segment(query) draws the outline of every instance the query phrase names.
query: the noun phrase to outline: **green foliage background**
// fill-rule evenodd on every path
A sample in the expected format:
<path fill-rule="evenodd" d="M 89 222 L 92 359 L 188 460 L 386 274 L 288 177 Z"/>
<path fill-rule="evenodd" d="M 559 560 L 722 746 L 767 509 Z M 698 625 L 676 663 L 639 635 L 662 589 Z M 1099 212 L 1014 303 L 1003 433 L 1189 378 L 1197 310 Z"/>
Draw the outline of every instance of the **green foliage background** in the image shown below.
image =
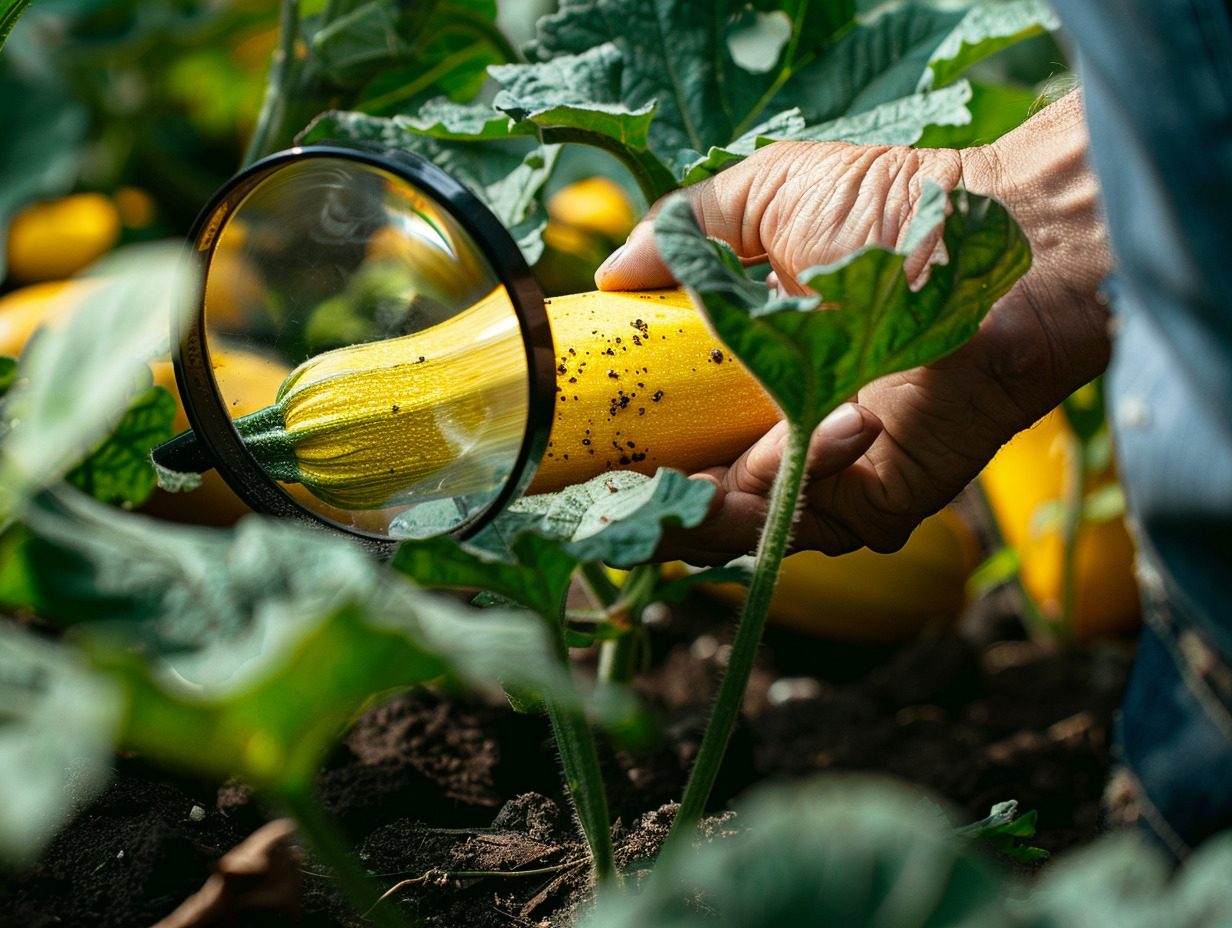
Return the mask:
<path fill-rule="evenodd" d="M 547 192 L 579 174 L 610 173 L 647 200 L 713 173 L 776 137 L 955 145 L 990 140 L 1021 120 L 1054 59 L 1050 14 L 1034 0 L 975 0 L 959 4 L 789 1 L 718 4 L 696 0 L 564 0 L 520 49 L 500 32 L 493 0 L 316 0 L 302 4 L 282 62 L 267 71 L 280 12 L 271 2 L 43 0 L 27 7 L 21 0 L 0 2 L 0 116 L 8 133 L 0 154 L 0 230 L 23 203 L 70 192 L 138 185 L 154 194 L 160 221 L 132 238 L 182 234 L 198 207 L 243 160 L 286 145 L 301 133 L 376 139 L 420 152 L 471 182 L 537 260 Z M 710 492 L 668 473 L 600 491 L 585 485 L 553 500 L 522 503 L 465 548 L 438 540 L 406 544 L 390 569 L 343 540 L 252 516 L 233 530 L 201 530 L 157 523 L 130 512 L 153 486 L 143 455 L 170 430 L 169 396 L 150 387 L 144 364 L 166 347 L 174 254 L 142 249 L 105 269 L 114 281 L 58 331 L 41 333 L 16 363 L 0 359 L 0 604 L 0 854 L 27 861 L 103 786 L 116 748 L 217 776 L 238 773 L 311 823 L 311 779 L 326 749 L 373 695 L 415 685 L 507 687 L 614 728 L 630 727 L 628 707 L 596 705 L 577 693 L 558 662 L 565 638 L 560 606 L 570 577 L 587 560 L 634 563 L 652 552 L 664 524 L 697 524 Z M 1228 842 L 1216 843 L 1174 884 L 1151 853 L 1127 844 L 1102 848 L 1023 904 L 936 816 L 920 815 L 897 787 L 864 784 L 767 791 L 741 813 L 755 827 L 741 839 L 673 850 L 643 894 L 599 907 L 595 924 L 689 925 L 717 906 L 720 919 L 741 926 L 811 924 L 824 912 L 847 924 L 1087 925 L 1107 913 L 1095 905 L 1129 892 L 1116 924 L 1215 925 L 1227 910 Z M 728 323 L 774 363 L 766 327 L 805 325 L 802 308 L 746 304 Z M 444 586 L 483 585 L 525 609 L 476 610 L 417 588 L 411 581 Z M 834 286 L 856 290 L 900 261 L 884 251 L 827 271 Z M 503 21 L 529 23 L 541 4 L 501 3 Z M 749 294 L 750 281 L 725 278 L 717 291 Z M 354 877 L 344 853 L 331 862 Z M 1022 836 L 1005 821 L 996 836 Z M 802 400 L 799 419 L 819 412 Z M 1009 245 L 993 257 L 1014 263 Z"/>

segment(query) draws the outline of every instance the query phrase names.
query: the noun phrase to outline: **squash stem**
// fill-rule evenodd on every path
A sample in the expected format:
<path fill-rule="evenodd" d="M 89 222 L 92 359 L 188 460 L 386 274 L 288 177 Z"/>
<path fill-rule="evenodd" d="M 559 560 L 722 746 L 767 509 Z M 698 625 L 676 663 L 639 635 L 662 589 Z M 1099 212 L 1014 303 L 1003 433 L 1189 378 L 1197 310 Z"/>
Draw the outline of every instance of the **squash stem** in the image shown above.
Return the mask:
<path fill-rule="evenodd" d="M 596 593 L 614 624 L 619 623 L 627 626 L 618 637 L 601 642 L 599 647 L 597 677 L 600 684 L 622 684 L 631 682 L 638 665 L 638 655 L 644 644 L 642 615 L 647 605 L 652 601 L 661 573 L 661 565 L 655 564 L 634 566 L 627 574 L 619 590 L 612 584 L 599 564 L 598 569 L 611 592 Z M 584 565 L 583 578 L 594 591 L 594 579 L 585 568 L 596 565 Z"/>
<path fill-rule="evenodd" d="M 562 699 L 550 687 L 544 694 L 545 708 L 552 726 L 566 784 L 585 838 L 591 852 L 597 882 L 604 884 L 616 877 L 609 810 L 594 738 L 583 709 L 575 698 Z M 573 675 L 565 635 L 564 608 L 566 603 L 562 597 L 559 616 L 554 619 L 544 615 L 552 632 L 558 660 L 566 674 Z"/>
<path fill-rule="evenodd" d="M 1088 468 L 1088 445 L 1075 433 L 1067 457 L 1069 468 L 1063 502 L 1063 562 L 1061 612 L 1054 629 L 1054 636 L 1063 647 L 1072 640 L 1077 606 L 1077 546 L 1084 524 L 1084 509 L 1086 476 Z"/>
<path fill-rule="evenodd" d="M 272 55 L 266 91 L 257 123 L 245 153 L 242 166 L 246 167 L 278 148 L 276 142 L 284 128 L 292 87 L 297 75 L 295 49 L 299 36 L 299 0 L 280 0 L 279 43 Z"/>
<path fill-rule="evenodd" d="M 560 756 L 561 767 L 580 823 L 591 852 L 597 881 L 602 884 L 615 877 L 614 852 L 611 837 L 611 822 L 598 757 L 592 732 L 581 708 L 559 700 L 550 691 L 544 699 Z"/>
<path fill-rule="evenodd" d="M 703 814 L 739 712 L 752 671 L 771 599 L 789 539 L 803 482 L 810 430 L 798 422 L 791 422 L 781 465 L 772 489 L 766 522 L 758 547 L 753 574 L 715 706 L 690 775 L 681 804 L 665 845 L 691 840 Z"/>
<path fill-rule="evenodd" d="M 591 130 L 545 126 L 540 131 L 541 140 L 546 144 L 556 144 L 571 143 L 588 145 L 608 151 L 620 161 L 631 173 L 648 205 L 681 187 L 673 173 L 648 149 L 634 148 L 603 133 Z"/>
<path fill-rule="evenodd" d="M 296 821 L 301 832 L 321 860 L 336 876 L 357 911 L 369 913 L 365 916 L 381 928 L 406 928 L 410 924 L 400 911 L 391 906 L 378 906 L 382 893 L 366 871 L 357 863 L 348 850 L 348 843 L 337 827 L 321 809 L 312 797 L 308 789 L 296 786 L 288 786 L 276 791 L 276 797 Z"/>

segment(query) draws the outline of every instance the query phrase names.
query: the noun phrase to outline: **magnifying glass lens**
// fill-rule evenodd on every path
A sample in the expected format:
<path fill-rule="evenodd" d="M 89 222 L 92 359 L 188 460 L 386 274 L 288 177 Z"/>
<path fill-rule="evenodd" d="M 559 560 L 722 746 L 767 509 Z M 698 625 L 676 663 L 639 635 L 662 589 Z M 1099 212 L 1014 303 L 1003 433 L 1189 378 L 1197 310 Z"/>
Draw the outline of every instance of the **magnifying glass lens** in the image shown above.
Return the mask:
<path fill-rule="evenodd" d="M 518 317 L 501 278 L 469 233 L 437 200 L 405 178 L 363 161 L 323 156 L 290 161 L 259 180 L 220 221 L 204 280 L 204 334 L 217 391 L 247 450 L 267 474 L 304 507 L 341 527 L 392 538 L 441 533 L 457 528 L 490 505 L 511 478 L 527 429 L 529 373 Z"/>

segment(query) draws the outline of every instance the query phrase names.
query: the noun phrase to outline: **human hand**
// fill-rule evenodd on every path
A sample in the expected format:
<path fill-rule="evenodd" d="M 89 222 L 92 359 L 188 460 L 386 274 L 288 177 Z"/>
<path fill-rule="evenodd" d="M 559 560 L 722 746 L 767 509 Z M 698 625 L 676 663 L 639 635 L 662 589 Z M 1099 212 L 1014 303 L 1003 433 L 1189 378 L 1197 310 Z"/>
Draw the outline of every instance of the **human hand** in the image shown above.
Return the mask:
<path fill-rule="evenodd" d="M 1107 366 L 1109 348 L 1106 311 L 1097 290 L 1110 265 L 1106 234 L 1097 209 L 1097 185 L 1085 162 L 1087 138 L 1078 95 L 1074 92 L 991 145 L 961 151 L 855 146 L 838 143 L 775 143 L 713 178 L 685 190 L 707 235 L 727 241 L 745 262 L 769 261 L 781 290 L 804 293 L 795 276 L 810 267 L 831 262 L 869 243 L 896 246 L 903 240 L 926 176 L 948 190 L 958 185 L 1002 201 L 1022 227 L 1033 247 L 1033 267 L 988 314 L 974 339 L 935 363 L 874 381 L 821 424 L 813 436 L 804 499 L 792 545 L 837 554 L 867 546 L 880 552 L 897 550 L 921 520 L 950 502 L 1010 437 L 1030 425 Z M 757 539 L 786 433 L 781 424 L 730 465 L 694 475 L 717 486 L 709 517 L 700 528 L 672 533 L 658 555 L 699 563 L 721 562 L 749 551 Z M 636 289 L 668 285 L 673 280 L 654 246 L 652 222 L 657 206 L 595 275 L 600 289 Z M 935 238 L 910 257 L 905 271 L 917 285 L 937 255 Z"/>

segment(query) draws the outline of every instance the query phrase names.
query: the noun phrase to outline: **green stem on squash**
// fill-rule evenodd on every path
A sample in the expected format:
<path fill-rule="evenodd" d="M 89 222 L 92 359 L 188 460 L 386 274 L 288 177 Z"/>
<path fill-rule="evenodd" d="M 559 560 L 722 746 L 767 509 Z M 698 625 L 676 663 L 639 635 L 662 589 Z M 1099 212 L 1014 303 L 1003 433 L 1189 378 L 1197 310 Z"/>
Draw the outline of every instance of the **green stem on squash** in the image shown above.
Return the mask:
<path fill-rule="evenodd" d="M 689 840 L 702 817 L 739 712 L 752 670 L 781 563 L 786 551 L 803 482 L 810 430 L 795 422 L 791 422 L 780 468 L 772 488 L 765 526 L 759 544 L 753 574 L 717 699 L 667 842 L 672 843 Z"/>
<path fill-rule="evenodd" d="M 360 912 L 368 912 L 372 921 L 382 928 L 406 928 L 410 923 L 397 909 L 387 906 L 375 906 L 383 895 L 368 873 L 352 858 L 347 840 L 312 797 L 308 787 L 288 786 L 276 791 L 276 798 L 297 822 L 300 831 L 320 859 L 337 877 L 352 904 Z"/>

